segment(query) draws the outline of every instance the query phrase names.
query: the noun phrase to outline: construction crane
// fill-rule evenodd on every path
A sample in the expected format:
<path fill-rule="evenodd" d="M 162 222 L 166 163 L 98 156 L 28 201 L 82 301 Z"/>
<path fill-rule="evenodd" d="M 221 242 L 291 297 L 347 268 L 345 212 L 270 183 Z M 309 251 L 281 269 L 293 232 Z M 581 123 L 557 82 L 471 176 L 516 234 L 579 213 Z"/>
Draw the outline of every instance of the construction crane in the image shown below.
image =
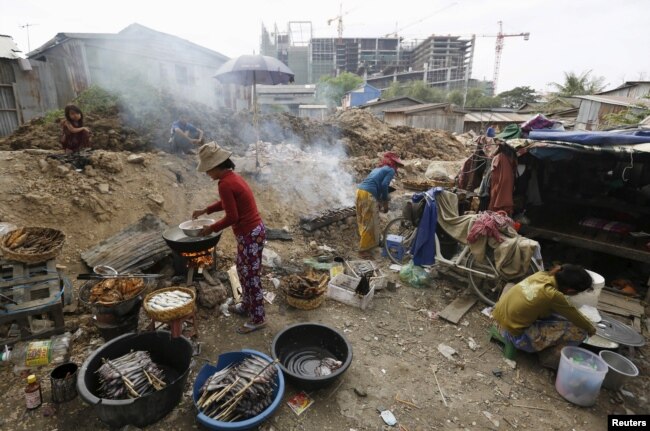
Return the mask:
<path fill-rule="evenodd" d="M 502 53 L 504 44 L 504 37 L 523 37 L 525 41 L 529 40 L 530 36 L 529 32 L 514 34 L 504 34 L 503 32 L 502 21 L 498 21 L 499 27 L 499 33 L 496 35 L 483 35 L 480 37 L 496 37 L 495 54 L 495 60 L 493 78 L 493 84 L 494 94 L 498 93 L 496 92 L 499 74 L 501 58 Z"/>
<path fill-rule="evenodd" d="M 353 8 L 343 13 L 342 8 L 342 4 L 341 2 L 338 16 L 335 17 L 327 20 L 327 25 L 331 25 L 332 22 L 337 21 L 337 25 L 338 41 L 340 42 L 342 41 L 343 29 L 343 17 L 350 13 L 351 12 L 357 8 Z"/>

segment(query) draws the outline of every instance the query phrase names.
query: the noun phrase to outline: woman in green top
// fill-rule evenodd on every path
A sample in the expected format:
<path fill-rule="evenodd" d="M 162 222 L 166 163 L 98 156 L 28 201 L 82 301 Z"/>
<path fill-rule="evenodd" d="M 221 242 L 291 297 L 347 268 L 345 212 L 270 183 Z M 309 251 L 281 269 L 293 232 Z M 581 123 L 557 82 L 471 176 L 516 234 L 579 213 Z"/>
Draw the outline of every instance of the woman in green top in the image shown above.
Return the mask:
<path fill-rule="evenodd" d="M 592 280 L 589 274 L 579 265 L 565 264 L 546 272 L 539 272 L 525 279 L 505 292 L 497 302 L 493 311 L 493 317 L 498 324 L 501 334 L 515 345 L 517 349 L 529 352 L 538 352 L 553 346 L 578 345 L 589 335 L 595 334 L 596 330 L 592 323 L 569 302 L 565 295 L 573 295 L 591 288 Z"/>

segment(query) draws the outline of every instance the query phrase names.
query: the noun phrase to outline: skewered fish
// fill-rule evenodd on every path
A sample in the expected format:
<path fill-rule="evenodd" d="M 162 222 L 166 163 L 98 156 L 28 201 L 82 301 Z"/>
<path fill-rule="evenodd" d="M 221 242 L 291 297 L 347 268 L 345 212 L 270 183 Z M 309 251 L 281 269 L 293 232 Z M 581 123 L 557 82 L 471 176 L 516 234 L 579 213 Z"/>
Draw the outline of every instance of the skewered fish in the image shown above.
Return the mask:
<path fill-rule="evenodd" d="M 90 291 L 89 302 L 94 303 L 114 303 L 132 298 L 141 292 L 145 286 L 144 279 L 140 278 L 112 278 L 103 280 L 93 286 Z"/>
<path fill-rule="evenodd" d="M 103 359 L 103 364 L 96 372 L 99 376 L 100 384 L 99 391 L 103 398 L 114 399 L 118 399 L 137 398 L 162 389 L 166 386 L 164 379 L 164 372 L 152 361 L 148 352 L 144 351 L 134 351 L 113 360 Z"/>

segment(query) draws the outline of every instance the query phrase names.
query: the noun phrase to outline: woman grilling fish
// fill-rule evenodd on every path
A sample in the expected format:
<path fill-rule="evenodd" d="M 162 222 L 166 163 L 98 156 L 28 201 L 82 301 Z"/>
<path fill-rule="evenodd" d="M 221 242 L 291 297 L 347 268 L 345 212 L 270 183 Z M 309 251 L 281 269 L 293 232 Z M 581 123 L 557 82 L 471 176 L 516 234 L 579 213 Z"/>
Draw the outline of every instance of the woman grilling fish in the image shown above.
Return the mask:
<path fill-rule="evenodd" d="M 254 196 L 249 186 L 243 178 L 234 172 L 235 165 L 230 158 L 232 153 L 220 147 L 213 141 L 200 147 L 198 155 L 199 159 L 198 172 L 205 172 L 213 180 L 218 181 L 218 190 L 220 199 L 204 209 L 195 210 L 192 214 L 193 219 L 205 214 L 221 211 L 225 211 L 225 216 L 214 224 L 204 227 L 201 234 L 206 236 L 232 226 L 237 242 L 237 251 L 236 266 L 242 289 L 243 302 L 230 307 L 230 311 L 243 315 L 249 314 L 250 320 L 236 330 L 242 334 L 252 332 L 266 325 L 263 295 L 261 283 L 262 254 L 266 236 L 265 227 L 257 208 Z"/>

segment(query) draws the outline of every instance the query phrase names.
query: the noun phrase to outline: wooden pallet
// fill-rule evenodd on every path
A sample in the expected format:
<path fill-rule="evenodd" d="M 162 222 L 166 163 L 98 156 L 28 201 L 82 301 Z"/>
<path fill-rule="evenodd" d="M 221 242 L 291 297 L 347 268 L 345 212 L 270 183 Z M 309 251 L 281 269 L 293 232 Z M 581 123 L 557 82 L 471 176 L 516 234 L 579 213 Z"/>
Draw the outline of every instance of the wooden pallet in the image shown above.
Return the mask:
<path fill-rule="evenodd" d="M 18 336 L 0 339 L 0 345 L 11 345 L 16 342 L 40 338 L 47 338 L 55 334 L 59 334 L 63 333 L 65 329 L 63 311 L 63 306 L 60 300 L 47 305 L 26 310 L 19 311 L 9 314 L 0 313 L 0 324 L 17 324 L 20 332 Z M 38 330 L 34 329 L 35 318 L 44 317 L 52 322 L 52 326 Z"/>

